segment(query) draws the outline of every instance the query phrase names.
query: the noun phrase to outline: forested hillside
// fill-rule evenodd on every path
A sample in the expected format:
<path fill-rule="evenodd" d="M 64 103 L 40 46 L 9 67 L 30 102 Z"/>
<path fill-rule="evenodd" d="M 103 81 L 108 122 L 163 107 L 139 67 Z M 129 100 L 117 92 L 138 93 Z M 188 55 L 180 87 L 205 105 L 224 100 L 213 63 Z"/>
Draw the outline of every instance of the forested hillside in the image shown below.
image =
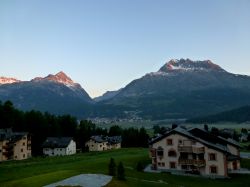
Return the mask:
<path fill-rule="evenodd" d="M 206 116 L 197 118 L 195 118 L 187 120 L 188 123 L 208 123 L 225 122 L 232 122 L 241 123 L 245 122 L 250 121 L 250 106 L 245 106 L 243 107 L 242 107 L 228 111 L 223 112 L 213 115 Z"/>
<path fill-rule="evenodd" d="M 22 131 L 29 132 L 32 137 L 32 155 L 34 156 L 42 154 L 42 143 L 45 141 L 46 137 L 57 137 L 64 136 L 73 137 L 76 142 L 77 148 L 82 151 L 86 151 L 85 148 L 85 142 L 88 141 L 91 136 L 96 135 L 111 135 L 109 136 L 121 135 L 123 140 L 121 145 L 124 147 L 147 147 L 148 140 L 148 136 L 144 128 L 138 129 L 131 128 L 127 129 L 121 129 L 120 127 L 116 126 L 111 127 L 110 130 L 103 128 L 99 128 L 94 125 L 91 121 L 84 120 L 78 121 L 75 117 L 68 115 L 61 115 L 59 116 L 50 114 L 46 112 L 44 113 L 34 110 L 25 112 L 15 109 L 11 101 L 7 101 L 4 103 L 0 103 L 0 129 L 7 128 L 11 128 L 15 131 Z"/>

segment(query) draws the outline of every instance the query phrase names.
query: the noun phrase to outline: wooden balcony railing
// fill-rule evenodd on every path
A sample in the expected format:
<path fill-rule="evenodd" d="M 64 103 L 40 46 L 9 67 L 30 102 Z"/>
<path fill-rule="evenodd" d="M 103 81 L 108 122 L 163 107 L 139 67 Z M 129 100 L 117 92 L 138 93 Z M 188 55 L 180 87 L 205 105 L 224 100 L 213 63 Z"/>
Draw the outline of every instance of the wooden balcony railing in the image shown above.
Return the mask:
<path fill-rule="evenodd" d="M 178 146 L 178 150 L 179 152 L 183 152 L 192 153 L 192 146 Z"/>
<path fill-rule="evenodd" d="M 180 152 L 193 153 L 200 154 L 201 153 L 205 153 L 205 148 L 203 147 L 187 146 L 178 146 L 178 151 Z"/>
<path fill-rule="evenodd" d="M 198 167 L 202 167 L 206 165 L 206 164 L 205 160 L 201 160 L 191 159 L 183 159 L 181 158 L 178 160 L 180 165 L 193 165 Z"/>
<path fill-rule="evenodd" d="M 153 158 L 157 157 L 156 156 L 156 149 L 153 149 L 153 147 L 150 151 L 150 156 Z"/>
<path fill-rule="evenodd" d="M 193 145 L 192 149 L 193 147 L 193 153 L 200 154 L 201 153 L 205 153 L 205 148 L 203 147 L 194 147 Z"/>

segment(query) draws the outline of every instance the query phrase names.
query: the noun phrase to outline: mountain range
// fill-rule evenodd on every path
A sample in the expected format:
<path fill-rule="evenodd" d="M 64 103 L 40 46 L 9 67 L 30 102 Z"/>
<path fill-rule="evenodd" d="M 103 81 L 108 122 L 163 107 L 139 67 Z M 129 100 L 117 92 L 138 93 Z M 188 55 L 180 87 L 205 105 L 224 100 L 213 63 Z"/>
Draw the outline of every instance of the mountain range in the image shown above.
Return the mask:
<path fill-rule="evenodd" d="M 60 72 L 55 75 L 49 75 L 43 78 L 38 76 L 30 81 L 22 81 L 11 78 L 6 78 L 2 77 L 0 80 L 0 100 L 4 101 L 7 100 L 11 100 L 17 108 L 24 110 L 31 110 L 33 109 L 42 111 L 46 111 L 57 114 L 64 114 L 69 113 L 78 116 L 83 116 L 93 102 L 92 100 L 83 88 L 79 84 L 75 83 L 63 72 Z"/>
<path fill-rule="evenodd" d="M 245 75 L 239 75 L 228 72 L 219 66 L 209 60 L 201 61 L 193 61 L 189 59 L 182 59 L 178 60 L 171 60 L 163 65 L 158 71 L 149 73 L 138 79 L 134 80 L 124 87 L 116 91 L 107 92 L 103 96 L 93 99 L 91 99 L 84 89 L 78 84 L 73 82 L 65 73 L 61 72 L 55 75 L 49 75 L 43 78 L 35 78 L 30 81 L 21 81 L 14 79 L 8 79 L 0 78 L 0 100 L 3 101 L 9 99 L 19 108 L 26 110 L 35 109 L 59 114 L 64 113 L 69 113 L 78 117 L 117 117 L 122 118 L 141 117 L 147 119 L 177 119 L 190 118 L 208 115 L 239 107 L 246 105 L 250 105 L 250 77 Z"/>

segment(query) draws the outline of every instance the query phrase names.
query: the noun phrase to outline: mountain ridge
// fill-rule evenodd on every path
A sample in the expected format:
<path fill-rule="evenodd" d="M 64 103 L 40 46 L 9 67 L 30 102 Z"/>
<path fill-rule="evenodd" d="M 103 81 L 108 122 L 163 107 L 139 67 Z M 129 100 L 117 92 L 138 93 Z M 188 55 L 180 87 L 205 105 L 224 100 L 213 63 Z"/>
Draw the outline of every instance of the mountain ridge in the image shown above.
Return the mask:
<path fill-rule="evenodd" d="M 0 85 L 0 100 L 4 101 L 11 100 L 17 108 L 25 110 L 30 110 L 34 109 L 46 112 L 47 111 L 56 114 L 72 114 L 76 116 L 83 116 L 88 108 L 89 108 L 93 101 L 85 90 L 79 84 L 74 82 L 63 72 L 60 72 L 54 75 L 51 74 L 45 77 L 37 77 L 28 81 L 22 81 L 8 84 L 4 84 Z"/>
<path fill-rule="evenodd" d="M 23 81 L 13 84 L 4 84 L 0 85 L 0 100 L 10 99 L 22 109 L 41 109 L 44 111 L 67 112 L 79 116 L 83 116 L 91 118 L 100 117 L 104 117 L 111 118 L 115 117 L 124 118 L 132 118 L 136 117 L 148 119 L 183 119 L 190 118 L 217 113 L 250 104 L 250 77 L 245 75 L 231 74 L 216 64 L 209 60 L 199 61 L 193 61 L 189 59 L 181 59 L 179 60 L 171 60 L 163 65 L 158 71 L 149 73 L 137 79 L 133 80 L 123 88 L 117 91 L 111 91 L 98 98 L 91 99 L 86 91 L 82 88 L 80 84 L 76 83 L 69 77 L 64 72 L 60 72 L 54 75 L 51 74 L 45 77 L 37 77 L 29 81 Z"/>
<path fill-rule="evenodd" d="M 141 77 L 132 81 L 127 85 L 116 95 L 108 100 L 102 101 L 100 103 L 107 107 L 114 106 L 123 108 L 123 110 L 133 112 L 143 117 L 152 119 L 183 118 L 195 117 L 206 114 L 210 114 L 242 106 L 247 103 L 250 103 L 250 77 L 245 75 L 238 75 L 228 72 L 209 60 L 203 61 L 192 61 L 189 59 L 181 59 L 179 60 L 171 60 L 163 65 L 158 71 L 154 72 L 148 73 Z M 179 68 L 169 68 L 169 65 L 174 65 Z M 108 115 L 112 114 L 106 109 L 107 116 Z"/>

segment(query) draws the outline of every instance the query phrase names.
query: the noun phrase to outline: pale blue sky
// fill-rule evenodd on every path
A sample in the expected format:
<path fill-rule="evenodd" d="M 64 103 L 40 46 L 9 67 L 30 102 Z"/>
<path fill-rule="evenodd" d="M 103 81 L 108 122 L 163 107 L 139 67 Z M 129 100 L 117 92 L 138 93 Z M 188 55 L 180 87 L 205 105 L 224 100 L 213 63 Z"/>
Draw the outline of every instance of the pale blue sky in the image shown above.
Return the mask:
<path fill-rule="evenodd" d="M 69 75 L 74 81 L 79 82 L 82 86 L 92 97 L 97 96 L 108 90 L 114 90 L 123 87 L 131 81 L 142 76 L 146 73 L 156 71 L 167 61 L 174 58 L 189 58 L 195 60 L 202 60 L 209 59 L 221 66 L 228 71 L 236 73 L 250 74 L 250 0 L 244 0 L 134 0 L 91 0 L 87 1 L 81 0 L 0 0 L 0 76 L 15 77 L 22 80 L 29 80 L 37 76 L 44 76 L 62 71 Z"/>

